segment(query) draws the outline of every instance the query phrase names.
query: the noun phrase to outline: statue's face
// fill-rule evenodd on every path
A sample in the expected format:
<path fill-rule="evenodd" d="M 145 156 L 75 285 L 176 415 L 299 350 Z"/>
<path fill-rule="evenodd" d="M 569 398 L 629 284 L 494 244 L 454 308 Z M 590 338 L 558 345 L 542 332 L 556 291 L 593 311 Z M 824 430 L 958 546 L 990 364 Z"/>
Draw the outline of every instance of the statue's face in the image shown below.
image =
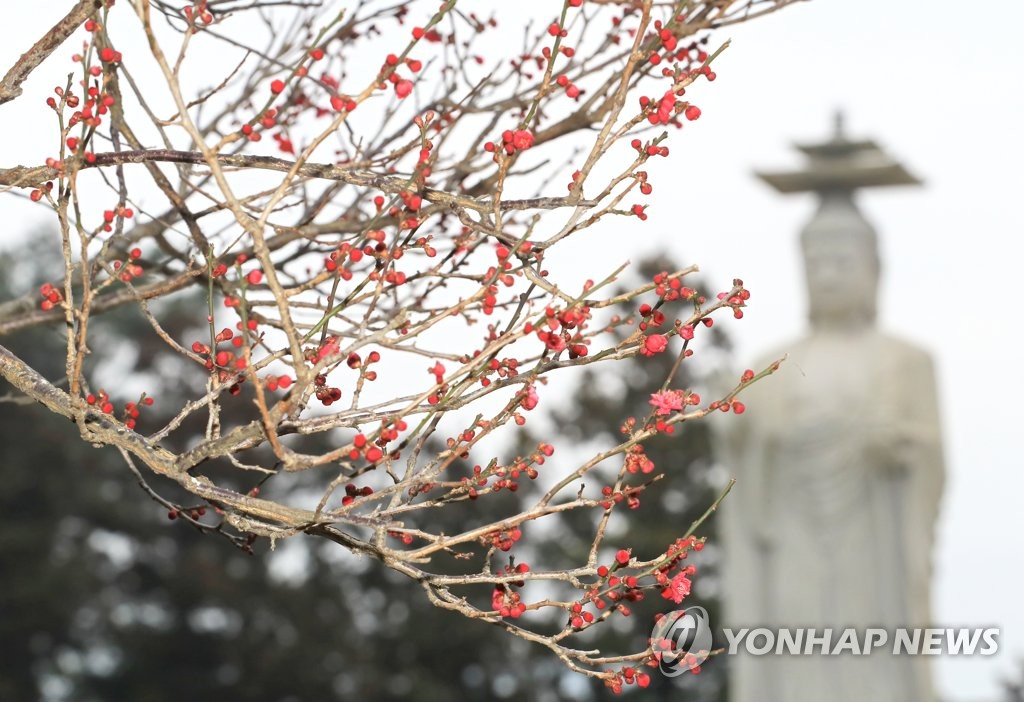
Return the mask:
<path fill-rule="evenodd" d="M 877 262 L 867 243 L 853 236 L 816 236 L 804 245 L 805 272 L 809 296 L 810 316 L 813 324 L 845 324 L 863 322 L 873 322 L 878 280 Z"/>

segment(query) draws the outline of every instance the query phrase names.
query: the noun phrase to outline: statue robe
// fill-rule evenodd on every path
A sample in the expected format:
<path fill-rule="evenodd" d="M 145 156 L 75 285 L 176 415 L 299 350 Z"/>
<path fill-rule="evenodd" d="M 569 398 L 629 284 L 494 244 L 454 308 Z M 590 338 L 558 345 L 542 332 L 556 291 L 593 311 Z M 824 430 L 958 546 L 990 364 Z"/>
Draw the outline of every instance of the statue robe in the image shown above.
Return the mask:
<path fill-rule="evenodd" d="M 935 384 L 930 356 L 910 345 L 871 329 L 853 332 L 816 332 L 785 350 L 790 354 L 778 373 L 757 383 L 742 395 L 748 411 L 740 416 L 723 416 L 715 423 L 725 427 L 726 464 L 738 482 L 722 506 L 723 582 L 726 628 L 833 628 L 832 647 L 845 627 L 888 629 L 889 641 L 870 656 L 781 655 L 750 656 L 742 643 L 738 655 L 729 656 L 731 702 L 934 702 L 928 656 L 891 656 L 893 628 L 927 626 L 930 622 L 931 551 L 944 474 Z"/>

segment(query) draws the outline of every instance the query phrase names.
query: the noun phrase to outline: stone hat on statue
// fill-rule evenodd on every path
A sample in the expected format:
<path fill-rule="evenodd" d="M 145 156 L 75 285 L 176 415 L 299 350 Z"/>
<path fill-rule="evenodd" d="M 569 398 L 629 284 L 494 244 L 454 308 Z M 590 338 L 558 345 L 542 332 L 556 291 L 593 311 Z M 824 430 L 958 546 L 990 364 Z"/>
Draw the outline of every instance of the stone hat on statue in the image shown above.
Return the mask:
<path fill-rule="evenodd" d="M 856 205 L 853 195 L 858 188 L 901 185 L 918 185 L 922 182 L 888 155 L 872 140 L 851 140 L 845 136 L 843 114 L 836 113 L 833 138 L 819 144 L 794 144 L 808 159 L 803 169 L 783 172 L 754 172 L 758 177 L 781 193 L 813 192 L 819 194 L 820 204 L 818 210 L 801 232 L 801 242 L 805 247 L 813 241 L 822 241 L 836 237 L 851 237 L 861 239 L 862 243 L 877 253 L 877 235 L 874 228 Z"/>

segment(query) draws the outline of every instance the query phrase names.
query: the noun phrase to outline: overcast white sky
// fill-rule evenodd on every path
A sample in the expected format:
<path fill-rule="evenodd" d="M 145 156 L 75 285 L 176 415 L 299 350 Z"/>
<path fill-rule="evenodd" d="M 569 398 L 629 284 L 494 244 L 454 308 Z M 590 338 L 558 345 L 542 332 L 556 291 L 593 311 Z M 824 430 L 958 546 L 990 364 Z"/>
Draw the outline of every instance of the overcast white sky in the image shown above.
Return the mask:
<path fill-rule="evenodd" d="M 802 277 L 796 247 L 796 233 L 812 212 L 812 197 L 780 197 L 752 177 L 752 169 L 797 166 L 790 142 L 817 140 L 830 134 L 833 110 L 845 109 L 850 134 L 875 138 L 927 184 L 923 188 L 864 193 L 860 204 L 881 232 L 885 271 L 880 313 L 883 326 L 931 350 L 937 358 L 949 471 L 937 556 L 935 611 L 940 624 L 1002 627 L 1001 650 L 997 656 L 936 660 L 939 688 L 948 701 L 998 700 L 997 680 L 1015 669 L 1024 657 L 1024 611 L 1020 595 L 1024 561 L 1020 496 L 1024 489 L 1019 443 L 1024 376 L 1019 367 L 1022 336 L 1015 303 L 1024 243 L 1024 215 L 1021 208 L 1024 110 L 1021 81 L 1024 76 L 1024 3 L 1009 1 L 975 5 L 945 0 L 812 0 L 724 34 L 734 41 L 716 65 L 718 80 L 691 92 L 704 117 L 671 139 L 676 155 L 662 171 L 651 168 L 655 191 L 648 220 L 635 238 L 644 252 L 669 251 L 678 261 L 699 263 L 720 288 L 738 275 L 754 293 L 745 320 L 728 326 L 743 362 L 798 335 L 804 326 Z M 0 55 L 3 70 L 64 12 L 71 2 L 9 3 Z M 3 166 L 38 163 L 43 158 L 25 137 L 39 113 L 16 104 L 1 107 Z M 38 211 L 11 207 L 9 197 L 3 200 L 4 228 L 0 244 L 42 218 Z M 65 72 L 70 46 L 58 53 L 54 76 Z"/>

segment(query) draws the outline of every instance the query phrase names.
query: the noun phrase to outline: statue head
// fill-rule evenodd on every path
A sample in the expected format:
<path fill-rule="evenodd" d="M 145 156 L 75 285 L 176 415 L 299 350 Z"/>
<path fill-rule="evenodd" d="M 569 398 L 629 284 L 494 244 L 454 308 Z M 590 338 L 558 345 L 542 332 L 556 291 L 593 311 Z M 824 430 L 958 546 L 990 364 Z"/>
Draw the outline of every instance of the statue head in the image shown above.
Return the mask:
<path fill-rule="evenodd" d="M 855 205 L 850 192 L 824 193 L 818 211 L 802 232 L 801 241 L 809 303 L 809 314 L 811 325 L 816 328 L 832 327 L 855 328 L 871 326 L 875 322 L 880 266 L 876 232 Z"/>

